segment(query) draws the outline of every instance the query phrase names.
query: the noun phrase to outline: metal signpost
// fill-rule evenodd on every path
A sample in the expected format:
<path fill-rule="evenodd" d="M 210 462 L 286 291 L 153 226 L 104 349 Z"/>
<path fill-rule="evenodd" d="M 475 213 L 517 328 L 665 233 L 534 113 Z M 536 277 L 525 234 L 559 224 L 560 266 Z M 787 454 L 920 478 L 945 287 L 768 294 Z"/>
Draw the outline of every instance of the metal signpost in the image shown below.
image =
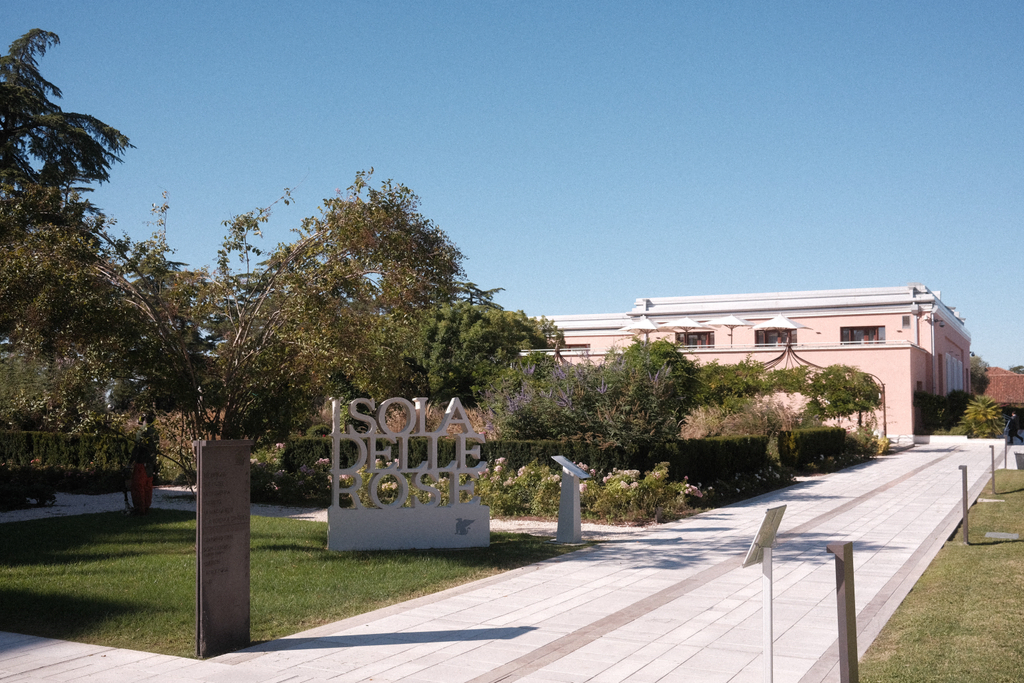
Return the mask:
<path fill-rule="evenodd" d="M 551 458 L 562 467 L 562 474 L 557 532 L 555 542 L 559 543 L 576 544 L 582 543 L 580 499 L 579 483 L 581 479 L 589 479 L 590 475 L 563 456 L 559 455 Z"/>
<path fill-rule="evenodd" d="M 968 496 L 967 465 L 960 465 L 959 468 L 962 473 L 962 510 L 963 520 L 962 527 L 963 543 L 969 546 L 968 515 L 969 507 Z"/>
<path fill-rule="evenodd" d="M 992 491 L 993 495 L 996 495 L 995 467 L 994 448 L 995 447 L 990 445 L 991 464 L 992 482 Z"/>
<path fill-rule="evenodd" d="M 772 549 L 775 543 L 776 536 L 786 505 L 768 509 L 742 564 L 744 568 L 758 563 L 762 564 L 763 628 L 764 654 L 764 683 L 773 683 L 773 625 L 772 602 L 773 591 L 772 584 Z"/>
<path fill-rule="evenodd" d="M 840 679 L 841 683 L 856 683 L 859 679 L 857 641 L 856 611 L 854 587 L 853 542 L 827 544 L 826 549 L 835 555 L 836 588 L 838 618 Z"/>

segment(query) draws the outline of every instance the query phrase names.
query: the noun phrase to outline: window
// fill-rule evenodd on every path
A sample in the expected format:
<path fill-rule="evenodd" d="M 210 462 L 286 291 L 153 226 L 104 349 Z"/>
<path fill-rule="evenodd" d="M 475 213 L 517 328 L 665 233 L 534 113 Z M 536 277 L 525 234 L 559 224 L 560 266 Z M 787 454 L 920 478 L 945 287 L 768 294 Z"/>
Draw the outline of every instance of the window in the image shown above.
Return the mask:
<path fill-rule="evenodd" d="M 902 329 L 907 330 L 911 329 L 911 316 L 905 314 L 902 318 Z"/>
<path fill-rule="evenodd" d="M 964 388 L 964 383 L 963 362 L 958 358 L 948 353 L 945 354 L 946 376 L 946 394 L 952 391 L 962 391 Z"/>
<path fill-rule="evenodd" d="M 676 333 L 676 342 L 689 347 L 714 347 L 714 331 L 708 331 L 706 332 L 696 332 Z"/>
<path fill-rule="evenodd" d="M 755 344 L 759 346 L 772 346 L 792 344 L 796 344 L 797 340 L 796 330 L 756 330 Z"/>
<path fill-rule="evenodd" d="M 883 325 L 879 327 L 845 327 L 841 328 L 841 343 L 880 343 L 885 341 L 885 329 Z"/>
<path fill-rule="evenodd" d="M 590 350 L 591 344 L 565 344 L 562 348 L 565 350 L 569 350 L 586 351 Z"/>

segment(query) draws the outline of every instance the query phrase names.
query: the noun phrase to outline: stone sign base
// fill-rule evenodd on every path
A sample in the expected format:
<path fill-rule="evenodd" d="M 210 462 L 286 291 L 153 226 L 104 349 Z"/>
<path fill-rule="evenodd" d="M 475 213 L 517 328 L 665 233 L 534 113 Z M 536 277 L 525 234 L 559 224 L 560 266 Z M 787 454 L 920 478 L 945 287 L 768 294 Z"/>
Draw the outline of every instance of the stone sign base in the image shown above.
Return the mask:
<path fill-rule="evenodd" d="M 328 549 L 334 551 L 361 550 L 432 549 L 487 547 L 490 541 L 490 507 L 476 504 L 461 504 L 448 507 L 426 507 L 383 509 L 345 509 L 331 506 L 328 513 L 329 525 Z"/>

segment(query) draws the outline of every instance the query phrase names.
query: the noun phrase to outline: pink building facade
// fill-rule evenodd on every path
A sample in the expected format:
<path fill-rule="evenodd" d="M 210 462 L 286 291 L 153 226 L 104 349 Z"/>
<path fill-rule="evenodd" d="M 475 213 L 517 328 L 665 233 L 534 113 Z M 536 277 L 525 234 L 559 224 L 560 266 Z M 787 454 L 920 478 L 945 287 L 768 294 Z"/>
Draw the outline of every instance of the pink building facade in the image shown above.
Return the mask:
<path fill-rule="evenodd" d="M 965 318 L 942 301 L 940 293 L 916 282 L 903 287 L 808 291 L 755 294 L 651 298 L 637 299 L 631 312 L 615 314 L 547 316 L 565 333 L 565 348 L 562 353 L 568 360 L 601 356 L 611 348 L 627 346 L 639 332 L 630 333 L 622 330 L 650 325 L 660 329 L 646 333 L 651 341 L 665 337 L 683 344 L 684 352 L 699 362 L 737 363 L 749 357 L 772 367 L 850 365 L 874 376 L 886 400 L 876 416 L 879 429 L 898 442 L 912 439 L 919 418 L 914 414 L 913 393 L 918 390 L 944 395 L 954 390 L 970 391 L 970 335 L 964 324 Z M 754 328 L 780 315 L 801 326 L 795 330 Z M 732 315 L 752 325 L 728 327 L 707 322 Z M 677 327 L 685 319 L 699 323 L 700 327 Z"/>

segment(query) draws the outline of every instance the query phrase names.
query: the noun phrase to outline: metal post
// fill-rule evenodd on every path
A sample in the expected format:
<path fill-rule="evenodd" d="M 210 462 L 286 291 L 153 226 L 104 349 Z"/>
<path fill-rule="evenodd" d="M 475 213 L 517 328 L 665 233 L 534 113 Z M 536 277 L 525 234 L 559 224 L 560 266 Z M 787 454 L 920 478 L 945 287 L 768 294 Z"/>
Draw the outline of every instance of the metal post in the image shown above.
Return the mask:
<path fill-rule="evenodd" d="M 856 632 L 856 612 L 854 588 L 853 555 L 853 542 L 827 544 L 827 550 L 835 555 L 836 571 L 838 620 L 839 636 L 838 640 L 839 650 L 840 677 L 841 683 L 857 683 L 859 679 Z"/>
<path fill-rule="evenodd" d="M 991 464 L 992 484 L 992 492 L 994 496 L 996 493 L 995 468 L 994 450 L 994 446 L 990 445 Z"/>
<path fill-rule="evenodd" d="M 772 572 L 772 549 L 770 545 L 763 549 L 762 568 L 763 623 L 764 675 L 764 683 L 773 683 L 773 624 L 772 601 L 773 595 Z"/>
<path fill-rule="evenodd" d="M 967 465 L 960 465 L 959 468 L 962 472 L 962 517 L 963 515 L 962 529 L 963 543 L 969 546 L 968 515 L 968 494 Z"/>
<path fill-rule="evenodd" d="M 556 543 L 565 544 L 578 544 L 582 543 L 579 479 L 572 473 L 563 469 L 561 481 L 559 511 L 556 534 Z"/>
<path fill-rule="evenodd" d="M 773 626 L 772 603 L 773 594 L 772 585 L 772 549 L 786 506 L 782 505 L 767 510 L 764 518 L 742 564 L 743 567 L 749 567 L 761 560 L 762 565 L 763 627 L 763 636 L 764 682 L 773 683 Z"/>

